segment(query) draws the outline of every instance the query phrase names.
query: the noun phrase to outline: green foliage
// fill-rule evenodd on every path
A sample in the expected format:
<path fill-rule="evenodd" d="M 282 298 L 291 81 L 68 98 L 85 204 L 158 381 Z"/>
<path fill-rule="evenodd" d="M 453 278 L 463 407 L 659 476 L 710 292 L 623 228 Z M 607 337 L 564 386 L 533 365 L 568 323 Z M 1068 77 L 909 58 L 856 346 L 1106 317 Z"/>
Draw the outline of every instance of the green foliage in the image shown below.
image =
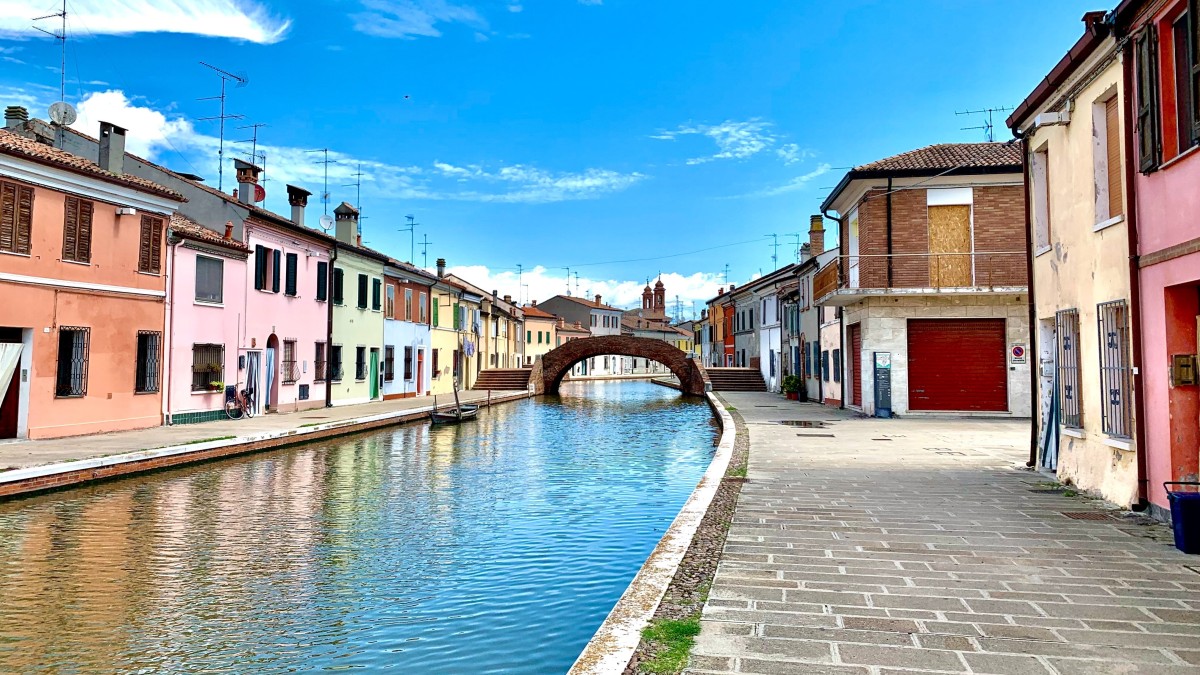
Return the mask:
<path fill-rule="evenodd" d="M 786 393 L 794 393 L 799 392 L 803 384 L 801 378 L 796 375 L 788 375 L 783 378 L 781 386 L 783 391 Z"/>
<path fill-rule="evenodd" d="M 652 659 L 640 664 L 640 671 L 657 674 L 680 674 L 686 666 L 689 653 L 700 630 L 699 613 L 684 620 L 665 620 L 655 621 L 643 631 L 643 638 L 664 647 Z"/>

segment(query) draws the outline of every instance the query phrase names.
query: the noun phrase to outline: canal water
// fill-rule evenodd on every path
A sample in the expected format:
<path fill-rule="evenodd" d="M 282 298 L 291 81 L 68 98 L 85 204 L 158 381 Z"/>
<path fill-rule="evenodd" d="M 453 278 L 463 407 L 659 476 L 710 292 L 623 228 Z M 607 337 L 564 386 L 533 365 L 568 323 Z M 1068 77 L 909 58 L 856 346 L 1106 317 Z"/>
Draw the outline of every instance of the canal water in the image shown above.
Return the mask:
<path fill-rule="evenodd" d="M 0 504 L 0 673 L 269 673 L 355 670 L 406 673 L 565 673 L 681 508 L 713 456 L 715 432 L 707 404 L 650 383 L 629 381 L 563 385 L 560 396 L 510 403 L 483 412 L 477 421 L 447 428 L 418 424 Z"/>

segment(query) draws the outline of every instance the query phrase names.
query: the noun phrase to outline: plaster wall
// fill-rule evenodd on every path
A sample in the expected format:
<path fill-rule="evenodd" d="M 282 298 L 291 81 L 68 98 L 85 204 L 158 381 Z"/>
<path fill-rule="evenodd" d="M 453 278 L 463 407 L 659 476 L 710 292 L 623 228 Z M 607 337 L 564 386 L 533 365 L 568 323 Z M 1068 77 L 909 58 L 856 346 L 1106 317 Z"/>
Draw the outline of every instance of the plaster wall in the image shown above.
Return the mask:
<path fill-rule="evenodd" d="M 382 308 L 383 304 L 382 287 L 380 309 L 372 309 L 372 287 L 375 280 L 383 281 L 383 263 L 357 255 L 346 249 L 339 249 L 336 267 L 344 271 L 343 283 L 344 287 L 343 304 L 334 306 L 334 320 L 333 343 L 342 346 L 343 377 L 340 381 L 330 382 L 333 405 L 345 405 L 371 401 L 370 365 L 371 349 L 378 350 L 379 365 L 377 377 L 382 378 L 384 324 Z M 365 379 L 356 378 L 356 351 L 358 347 L 365 347 Z M 368 277 L 366 308 L 360 308 L 358 299 L 359 285 L 358 278 L 361 273 Z"/>
<path fill-rule="evenodd" d="M 837 320 L 836 307 L 821 308 L 820 337 L 820 352 L 818 356 L 818 362 L 814 370 L 822 377 L 821 392 L 824 403 L 832 405 L 840 405 L 842 398 L 842 384 L 839 378 L 835 379 L 835 360 L 841 358 L 840 351 L 835 354 L 835 350 L 841 350 L 841 322 Z M 821 366 L 825 359 L 822 353 L 828 353 L 828 374 L 822 373 Z"/>

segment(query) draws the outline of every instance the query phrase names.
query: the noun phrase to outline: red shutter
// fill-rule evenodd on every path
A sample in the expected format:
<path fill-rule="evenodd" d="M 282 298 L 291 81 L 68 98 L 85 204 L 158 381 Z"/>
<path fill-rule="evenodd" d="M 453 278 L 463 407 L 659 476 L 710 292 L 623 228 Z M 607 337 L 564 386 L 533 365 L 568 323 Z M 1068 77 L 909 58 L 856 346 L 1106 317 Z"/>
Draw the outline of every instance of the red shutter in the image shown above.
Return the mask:
<path fill-rule="evenodd" d="M 862 349 L 861 324 L 854 324 L 849 327 L 850 373 L 852 395 L 851 400 L 851 405 L 861 407 L 862 403 Z"/>
<path fill-rule="evenodd" d="M 908 349 L 909 409 L 944 411 L 1008 411 L 1005 323 L 1003 319 L 914 320 L 907 322 Z"/>

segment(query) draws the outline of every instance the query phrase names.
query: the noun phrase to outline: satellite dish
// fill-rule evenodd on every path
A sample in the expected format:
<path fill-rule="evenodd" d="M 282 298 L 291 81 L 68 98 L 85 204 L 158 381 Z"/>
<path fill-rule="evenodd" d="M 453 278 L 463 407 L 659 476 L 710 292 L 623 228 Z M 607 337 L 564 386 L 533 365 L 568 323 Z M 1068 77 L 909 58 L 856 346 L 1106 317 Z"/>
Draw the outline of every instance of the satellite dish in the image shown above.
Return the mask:
<path fill-rule="evenodd" d="M 326 214 L 321 216 L 319 220 L 321 226 L 323 230 L 328 231 L 332 226 L 335 220 L 330 216 Z"/>
<path fill-rule="evenodd" d="M 77 119 L 77 113 L 74 107 L 67 103 L 61 101 L 52 104 L 49 109 L 49 116 L 53 122 L 62 126 L 68 126 L 74 123 Z"/>
<path fill-rule="evenodd" d="M 255 203 L 262 202 L 266 199 L 266 192 L 264 188 L 260 185 L 255 184 L 254 189 L 254 199 Z"/>

